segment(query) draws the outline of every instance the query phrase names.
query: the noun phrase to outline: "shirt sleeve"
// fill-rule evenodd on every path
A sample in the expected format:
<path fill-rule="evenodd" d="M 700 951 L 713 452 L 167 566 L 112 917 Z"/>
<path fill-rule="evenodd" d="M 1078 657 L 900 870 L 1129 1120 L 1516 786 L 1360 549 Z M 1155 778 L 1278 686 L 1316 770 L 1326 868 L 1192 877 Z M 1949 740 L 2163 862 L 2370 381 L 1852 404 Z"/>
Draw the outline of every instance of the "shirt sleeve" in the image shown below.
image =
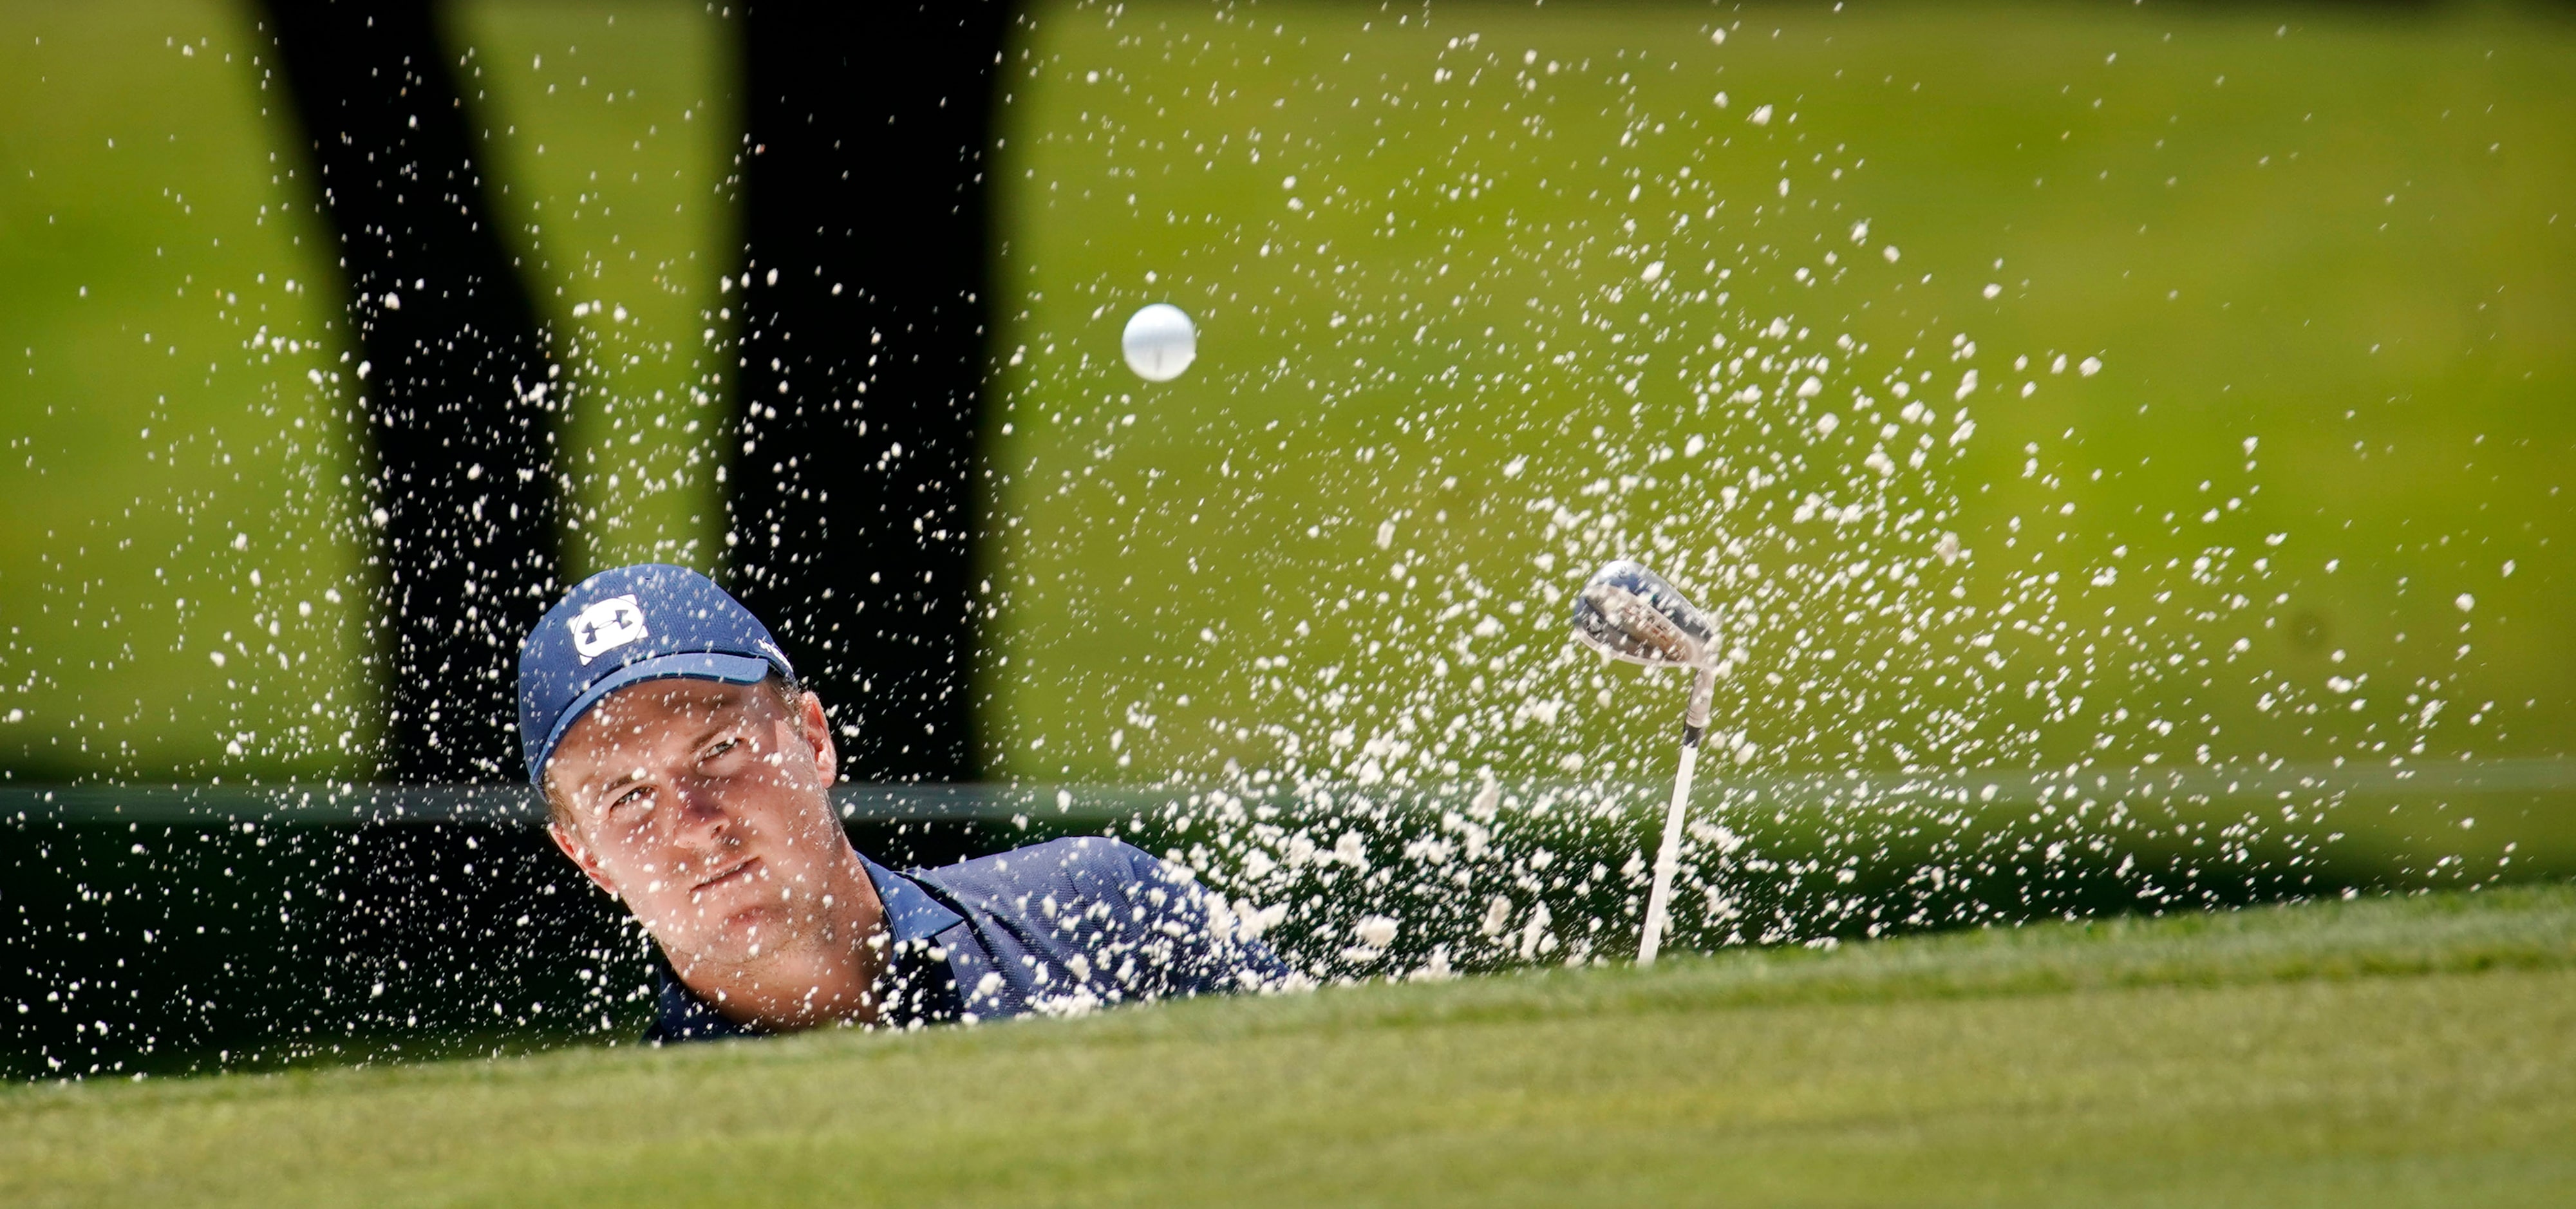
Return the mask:
<path fill-rule="evenodd" d="M 1136 990 L 1150 997 L 1280 989 L 1296 984 L 1295 971 L 1266 944 L 1247 933 L 1221 896 L 1201 886 L 1190 872 L 1120 841 L 1115 846 L 1129 868 L 1131 917 L 1142 925 L 1136 951 L 1145 959 Z"/>

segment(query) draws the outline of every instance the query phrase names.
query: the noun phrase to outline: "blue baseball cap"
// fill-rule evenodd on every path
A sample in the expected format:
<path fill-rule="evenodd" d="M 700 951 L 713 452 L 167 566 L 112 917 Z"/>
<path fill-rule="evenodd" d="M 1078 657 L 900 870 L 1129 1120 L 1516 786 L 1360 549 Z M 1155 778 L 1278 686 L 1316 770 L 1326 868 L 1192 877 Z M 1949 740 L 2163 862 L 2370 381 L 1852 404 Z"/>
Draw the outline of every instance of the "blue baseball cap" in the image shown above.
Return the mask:
<path fill-rule="evenodd" d="M 746 685 L 758 683 L 774 672 L 793 681 L 793 667 L 764 625 L 744 606 L 703 574 L 674 565 L 640 564 L 598 573 L 576 586 L 541 619 L 522 644 L 519 664 L 520 734 L 531 784 L 542 784 L 544 766 L 565 733 L 591 707 L 615 690 L 647 680 L 685 678 Z"/>

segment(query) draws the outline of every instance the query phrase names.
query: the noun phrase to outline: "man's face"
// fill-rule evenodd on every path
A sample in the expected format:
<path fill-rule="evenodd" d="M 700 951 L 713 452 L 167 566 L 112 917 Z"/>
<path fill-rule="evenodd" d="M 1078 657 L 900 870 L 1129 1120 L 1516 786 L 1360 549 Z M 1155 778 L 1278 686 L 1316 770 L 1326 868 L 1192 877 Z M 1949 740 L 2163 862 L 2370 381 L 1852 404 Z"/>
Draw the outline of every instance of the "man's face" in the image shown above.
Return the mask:
<path fill-rule="evenodd" d="M 847 842 L 827 798 L 836 758 L 819 700 L 807 693 L 793 709 L 770 687 L 672 678 L 630 686 L 606 697 L 568 729 L 547 766 L 547 784 L 570 817 L 551 828 L 556 842 L 595 883 L 620 898 L 674 958 L 740 964 L 785 947 L 821 925 L 823 900 L 848 857 Z"/>

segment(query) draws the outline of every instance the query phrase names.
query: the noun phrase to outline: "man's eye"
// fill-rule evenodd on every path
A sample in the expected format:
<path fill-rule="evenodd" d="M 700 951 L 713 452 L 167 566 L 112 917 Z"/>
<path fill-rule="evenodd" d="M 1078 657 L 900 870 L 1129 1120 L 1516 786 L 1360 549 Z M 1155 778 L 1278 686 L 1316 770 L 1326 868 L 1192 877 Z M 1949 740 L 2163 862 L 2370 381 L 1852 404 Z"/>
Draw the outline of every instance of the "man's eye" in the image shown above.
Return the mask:
<path fill-rule="evenodd" d="M 638 786 L 629 789 L 610 802 L 609 809 L 615 811 L 621 808 L 642 805 L 647 799 L 650 793 L 643 787 Z"/>
<path fill-rule="evenodd" d="M 738 737 L 731 737 L 712 744 L 701 758 L 710 761 L 723 757 L 741 747 L 743 741 Z"/>

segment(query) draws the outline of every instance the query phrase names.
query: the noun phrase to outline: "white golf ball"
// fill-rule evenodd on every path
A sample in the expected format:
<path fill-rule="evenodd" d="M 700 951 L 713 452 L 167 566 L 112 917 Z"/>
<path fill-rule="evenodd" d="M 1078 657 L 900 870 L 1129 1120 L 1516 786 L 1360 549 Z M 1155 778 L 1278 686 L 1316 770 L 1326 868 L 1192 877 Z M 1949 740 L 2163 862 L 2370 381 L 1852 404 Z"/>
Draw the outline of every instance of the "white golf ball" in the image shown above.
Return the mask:
<path fill-rule="evenodd" d="M 1156 303 L 1143 307 L 1128 321 L 1122 336 L 1122 349 L 1127 363 L 1136 374 L 1150 382 L 1167 382 L 1179 376 L 1195 360 L 1196 332 L 1190 317 L 1179 308 L 1167 303 Z"/>

